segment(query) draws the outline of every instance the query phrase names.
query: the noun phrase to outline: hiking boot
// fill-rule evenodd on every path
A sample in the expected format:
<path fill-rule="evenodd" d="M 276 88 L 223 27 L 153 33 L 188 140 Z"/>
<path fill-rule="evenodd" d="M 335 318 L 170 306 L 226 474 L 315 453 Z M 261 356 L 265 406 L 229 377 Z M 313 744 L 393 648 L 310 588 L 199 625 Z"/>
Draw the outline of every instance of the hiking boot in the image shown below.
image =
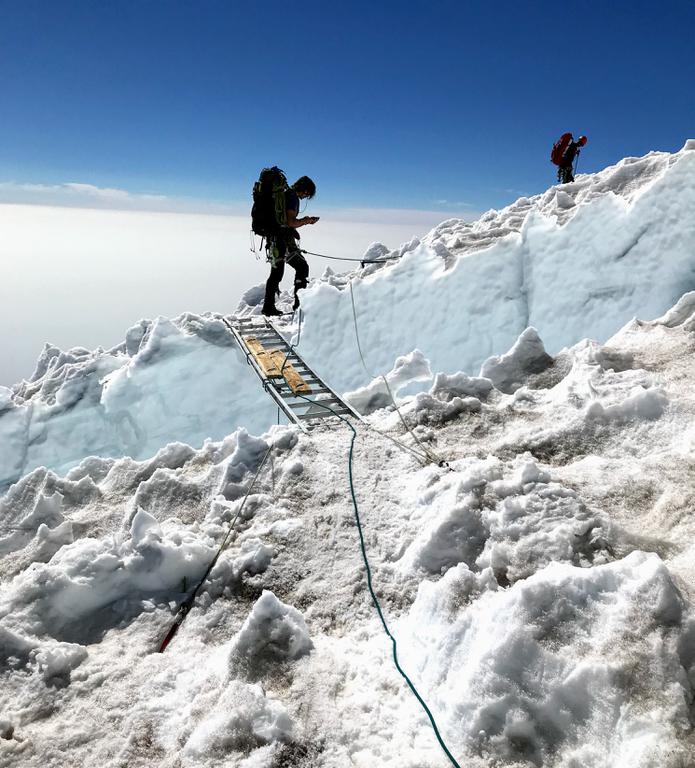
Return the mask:
<path fill-rule="evenodd" d="M 281 316 L 283 313 L 275 307 L 266 307 L 264 306 L 261 313 L 265 316 Z"/>

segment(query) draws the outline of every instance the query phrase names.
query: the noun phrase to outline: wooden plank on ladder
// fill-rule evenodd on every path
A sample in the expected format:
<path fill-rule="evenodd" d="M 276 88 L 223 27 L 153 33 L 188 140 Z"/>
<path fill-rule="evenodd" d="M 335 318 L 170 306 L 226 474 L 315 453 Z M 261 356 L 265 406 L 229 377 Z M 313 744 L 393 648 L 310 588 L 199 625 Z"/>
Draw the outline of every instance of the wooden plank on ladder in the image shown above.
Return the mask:
<path fill-rule="evenodd" d="M 308 383 L 304 380 L 290 362 L 285 362 L 286 354 L 281 350 L 275 350 L 270 353 L 271 358 L 277 369 L 281 371 L 288 385 L 294 394 L 307 394 L 311 392 L 311 388 Z"/>
<path fill-rule="evenodd" d="M 265 375 L 269 378 L 282 378 L 282 374 L 278 365 L 273 356 L 276 353 L 265 350 L 262 344 L 255 337 L 243 337 L 244 342 Z"/>

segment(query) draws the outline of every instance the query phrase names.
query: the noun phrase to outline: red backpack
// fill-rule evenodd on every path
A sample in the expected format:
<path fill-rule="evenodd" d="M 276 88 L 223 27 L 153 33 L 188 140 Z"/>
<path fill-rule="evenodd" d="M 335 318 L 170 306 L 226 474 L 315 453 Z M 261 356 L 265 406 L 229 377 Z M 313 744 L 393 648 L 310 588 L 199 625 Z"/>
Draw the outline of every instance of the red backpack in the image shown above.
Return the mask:
<path fill-rule="evenodd" d="M 551 162 L 556 165 L 560 166 L 562 162 L 565 153 L 569 145 L 573 139 L 572 133 L 567 132 L 563 134 L 553 146 L 550 156 Z"/>

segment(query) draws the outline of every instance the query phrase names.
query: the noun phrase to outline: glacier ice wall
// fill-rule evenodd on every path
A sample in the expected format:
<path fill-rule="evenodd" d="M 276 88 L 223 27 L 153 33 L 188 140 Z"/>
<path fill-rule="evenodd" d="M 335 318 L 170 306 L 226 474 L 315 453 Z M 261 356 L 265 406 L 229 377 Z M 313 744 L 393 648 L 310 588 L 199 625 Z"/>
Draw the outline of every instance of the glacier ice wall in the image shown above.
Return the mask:
<path fill-rule="evenodd" d="M 527 326 L 535 327 L 551 355 L 587 336 L 603 342 L 633 317 L 652 318 L 661 314 L 695 286 L 695 145 L 692 139 L 676 154 L 653 152 L 642 158 L 628 158 L 597 174 L 579 175 L 576 183 L 553 187 L 535 198 L 523 198 L 502 211 L 491 211 L 472 224 L 456 220 L 445 221 L 422 240 L 411 243 L 398 260 L 378 269 L 371 266 L 351 278 L 360 337 L 368 368 L 375 374 L 389 371 L 395 358 L 419 348 L 430 362 L 433 371 L 464 371 L 476 374 L 487 357 L 507 350 Z M 302 354 L 339 391 L 355 390 L 368 381 L 355 341 L 350 291 L 346 280 L 332 275 L 309 288 L 303 299 L 306 319 L 302 333 Z"/>

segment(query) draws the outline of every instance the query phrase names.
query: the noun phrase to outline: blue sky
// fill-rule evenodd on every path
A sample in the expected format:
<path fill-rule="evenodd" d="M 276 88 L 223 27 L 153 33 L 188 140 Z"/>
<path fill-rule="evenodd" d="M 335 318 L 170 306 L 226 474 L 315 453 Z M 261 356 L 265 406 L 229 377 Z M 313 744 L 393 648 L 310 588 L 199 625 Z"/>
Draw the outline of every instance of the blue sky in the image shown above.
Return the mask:
<path fill-rule="evenodd" d="M 695 131 L 695 54 L 695 2 L 490 2 L 440 1 L 317 3 L 148 0 L 0 0 L 0 182 L 52 185 L 75 182 L 145 193 L 244 203 L 260 167 L 277 162 L 291 177 L 307 173 L 316 179 L 320 192 L 314 205 L 460 211 L 502 206 L 520 195 L 537 193 L 555 181 L 548 156 L 553 140 L 565 129 L 590 136 L 579 170 L 595 171 L 628 155 L 640 155 L 652 149 L 676 151 Z"/>

